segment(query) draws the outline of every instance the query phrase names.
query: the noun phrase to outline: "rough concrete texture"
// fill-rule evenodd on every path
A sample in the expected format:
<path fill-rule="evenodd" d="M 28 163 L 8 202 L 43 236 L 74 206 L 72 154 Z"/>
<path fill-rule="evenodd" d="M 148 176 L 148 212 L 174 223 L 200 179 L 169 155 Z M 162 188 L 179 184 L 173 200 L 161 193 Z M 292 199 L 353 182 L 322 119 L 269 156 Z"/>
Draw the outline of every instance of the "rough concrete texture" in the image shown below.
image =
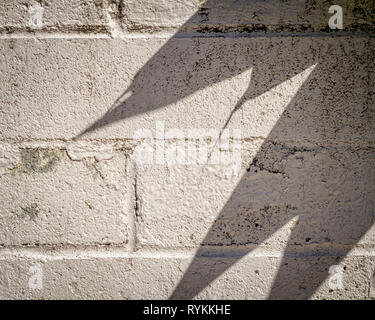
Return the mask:
<path fill-rule="evenodd" d="M 331 139 L 335 140 L 360 139 L 374 139 L 373 105 L 369 99 L 370 66 L 372 62 L 368 39 L 336 38 L 288 38 L 171 39 L 167 41 L 159 39 L 106 40 L 98 39 L 71 40 L 53 39 L 34 40 L 28 39 L 2 40 L 1 88 L 4 93 L 0 98 L 3 105 L 0 121 L 0 139 L 71 139 L 88 129 L 87 137 L 98 139 L 132 139 L 136 130 L 142 128 L 155 129 L 156 121 L 163 121 L 166 128 L 222 128 L 229 118 L 228 128 L 240 128 L 244 138 L 258 136 L 266 137 L 270 134 L 279 139 Z M 238 103 L 242 104 L 230 119 L 231 113 Z"/>
<path fill-rule="evenodd" d="M 116 154 L 111 159 L 99 161 L 92 157 L 86 157 L 76 161 L 70 158 L 65 150 L 32 148 L 20 150 L 19 162 L 0 177 L 1 198 L 2 206 L 0 212 L 0 242 L 1 246 L 40 245 L 78 245 L 103 244 L 126 245 L 128 239 L 127 234 L 128 216 L 132 209 L 128 204 L 133 195 L 126 187 L 126 172 L 124 155 Z"/>
<path fill-rule="evenodd" d="M 74 31 L 102 32 L 108 30 L 108 22 L 106 18 L 106 1 L 102 0 L 91 1 L 85 0 L 80 1 L 74 0 L 62 0 L 58 1 L 40 0 L 42 1 L 35 0 L 25 1 L 21 0 L 3 1 L 0 5 L 0 31 L 6 32 L 41 31 L 69 32 Z"/>
<path fill-rule="evenodd" d="M 375 299 L 375 227 L 374 223 L 375 175 L 375 80 L 374 1 L 285 1 L 181 0 L 20 1 L 2 1 L 0 10 L 0 298 L 9 299 L 181 299 Z M 343 30 L 330 30 L 328 8 L 334 4 L 343 7 Z M 208 163 L 197 157 L 197 149 L 209 158 Z M 150 162 L 139 163 L 139 154 L 149 156 Z"/>
<path fill-rule="evenodd" d="M 324 244 L 328 242 L 334 244 L 354 245 L 371 226 L 374 218 L 373 205 L 374 185 L 374 150 L 364 150 L 332 148 L 331 150 L 320 146 L 299 146 L 266 141 L 261 147 L 243 175 L 229 179 L 218 170 L 214 170 L 176 166 L 172 168 L 144 167 L 138 169 L 137 176 L 139 246 L 188 247 L 199 245 L 230 245 L 265 244 L 275 246 L 314 244 Z M 288 222 L 290 228 L 273 243 L 265 240 Z M 374 245 L 374 235 L 366 243 Z"/>
<path fill-rule="evenodd" d="M 327 9 L 332 5 L 340 5 L 343 9 L 344 14 L 345 30 L 358 32 L 365 31 L 374 31 L 375 26 L 374 22 L 375 12 L 372 0 L 357 1 L 339 0 L 333 2 L 327 1 L 302 0 L 284 1 L 268 1 L 246 0 L 234 1 L 210 0 L 206 1 L 202 0 L 174 1 L 165 0 L 161 1 L 155 0 L 122 0 L 121 13 L 121 22 L 124 28 L 129 31 L 152 32 L 180 27 L 180 31 L 187 32 L 221 33 L 232 32 L 305 32 L 330 31 L 327 22 L 330 16 Z"/>
<path fill-rule="evenodd" d="M 346 31 L 362 32 L 373 32 L 375 28 L 374 22 L 375 12 L 372 0 L 355 1 L 339 0 L 334 2 L 307 0 L 280 1 L 228 0 L 190 0 L 186 1 L 154 0 L 97 0 L 93 1 L 83 0 L 76 1 L 70 0 L 55 1 L 47 0 L 31 0 L 27 1 L 18 0 L 14 1 L 5 1 L 0 4 L 0 32 L 32 32 L 36 31 L 55 32 L 91 32 L 98 33 L 102 32 L 111 34 L 114 30 L 128 32 L 154 33 L 160 31 L 174 31 L 178 29 L 182 32 L 192 33 L 261 32 L 330 32 L 327 23 L 330 16 L 328 9 L 331 4 L 340 5 L 343 9 L 345 23 L 344 27 Z"/>
<path fill-rule="evenodd" d="M 62 258 L 45 255 L 34 259 L 20 255 L 15 257 L 11 255 L 2 257 L 0 264 L 2 272 L 0 279 L 0 298 L 5 299 L 14 298 L 17 291 L 17 298 L 30 299 L 167 299 L 176 284 L 191 260 L 189 256 L 183 255 L 172 257 L 156 258 L 151 256 L 129 257 L 111 252 L 105 253 L 100 257 L 94 257 L 87 255 L 78 256 L 69 252 L 63 252 L 66 256 Z M 320 283 L 328 271 L 324 266 L 337 264 L 337 259 L 333 257 L 303 257 L 299 258 L 289 257 L 284 264 L 288 272 L 296 275 L 293 289 L 289 291 L 283 290 L 283 286 L 287 286 L 286 279 L 278 281 L 277 286 L 271 291 L 273 280 L 273 275 L 279 268 L 280 258 L 276 256 L 253 255 L 245 258 L 232 267 L 226 274 L 220 276 L 196 297 L 196 299 L 265 299 L 269 297 L 270 293 L 279 299 L 286 298 L 305 299 L 311 288 Z M 359 256 L 354 258 L 347 258 L 341 262 L 340 266 L 343 271 L 343 288 L 330 289 L 328 279 L 322 283 L 317 291 L 313 295 L 312 299 L 364 299 L 368 297 L 369 287 L 368 279 L 374 268 L 374 260 Z M 30 275 L 35 267 L 43 271 L 42 289 L 29 290 L 28 286 Z M 210 274 L 215 272 L 215 268 L 207 268 L 207 260 L 214 261 L 217 266 L 233 259 L 229 257 L 225 257 L 200 258 L 200 264 L 203 273 Z M 318 277 L 311 271 L 315 268 L 320 269 L 320 273 Z M 290 263 L 297 261 L 297 265 Z"/>

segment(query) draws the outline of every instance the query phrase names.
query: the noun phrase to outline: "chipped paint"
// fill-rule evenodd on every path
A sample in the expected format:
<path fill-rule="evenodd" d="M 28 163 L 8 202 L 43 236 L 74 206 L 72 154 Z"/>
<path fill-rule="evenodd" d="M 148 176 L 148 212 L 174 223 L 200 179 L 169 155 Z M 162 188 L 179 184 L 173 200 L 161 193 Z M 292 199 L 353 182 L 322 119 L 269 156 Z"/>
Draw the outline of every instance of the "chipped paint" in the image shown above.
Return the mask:
<path fill-rule="evenodd" d="M 43 173 L 50 172 L 56 165 L 59 162 L 65 151 L 58 149 L 49 149 L 33 148 L 31 149 L 20 149 L 20 161 L 15 168 L 10 171 L 13 173 L 18 174 L 22 174 Z"/>
<path fill-rule="evenodd" d="M 114 151 L 113 146 L 109 145 L 89 144 L 82 142 L 75 142 L 77 143 L 72 143 L 67 146 L 67 152 L 70 159 L 78 161 L 87 158 L 94 158 L 98 161 L 112 159 Z"/>
<path fill-rule="evenodd" d="M 38 212 L 39 214 L 40 210 L 37 204 L 38 203 L 33 203 L 29 206 L 25 207 L 21 207 L 21 211 L 17 216 L 17 217 L 22 219 L 28 217 L 29 217 L 30 220 L 35 220 L 38 216 Z"/>

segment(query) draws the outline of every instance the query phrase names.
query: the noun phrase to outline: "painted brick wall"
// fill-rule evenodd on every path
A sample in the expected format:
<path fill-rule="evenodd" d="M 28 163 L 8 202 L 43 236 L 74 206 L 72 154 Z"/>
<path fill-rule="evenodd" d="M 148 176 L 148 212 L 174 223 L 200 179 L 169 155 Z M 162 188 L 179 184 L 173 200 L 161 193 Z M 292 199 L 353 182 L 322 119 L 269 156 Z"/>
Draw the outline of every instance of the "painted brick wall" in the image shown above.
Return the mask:
<path fill-rule="evenodd" d="M 0 299 L 165 299 L 169 298 L 244 299 L 375 299 L 375 228 L 374 224 L 375 174 L 375 105 L 374 101 L 375 7 L 372 0 L 357 1 L 133 0 L 26 0 L 4 0 L 0 5 Z M 330 5 L 340 5 L 343 9 L 343 30 L 331 30 L 328 25 Z"/>

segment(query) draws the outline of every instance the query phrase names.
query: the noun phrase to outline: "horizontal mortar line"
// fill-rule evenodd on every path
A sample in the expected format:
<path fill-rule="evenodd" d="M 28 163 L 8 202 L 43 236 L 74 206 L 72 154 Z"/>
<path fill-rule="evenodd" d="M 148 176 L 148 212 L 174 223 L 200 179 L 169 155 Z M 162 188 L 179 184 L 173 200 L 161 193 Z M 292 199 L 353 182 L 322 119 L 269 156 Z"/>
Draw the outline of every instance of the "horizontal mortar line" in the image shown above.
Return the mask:
<path fill-rule="evenodd" d="M 167 40 L 176 35 L 174 32 L 162 33 L 131 33 L 113 36 L 109 33 L 104 32 L 92 33 L 70 32 L 38 32 L 30 33 L 24 32 L 2 33 L 0 31 L 0 39 L 118 39 L 122 40 L 143 39 L 163 39 Z"/>
<path fill-rule="evenodd" d="M 26 247 L 8 247 L 0 248 L 0 259 L 5 260 L 11 257 L 16 258 L 28 258 L 45 260 L 80 259 L 103 258 L 121 258 L 130 259 L 134 258 L 147 259 L 191 259 L 196 253 L 198 249 L 181 248 L 147 249 L 143 249 L 133 252 L 124 247 L 97 247 L 90 246 L 86 247 L 76 248 L 70 247 L 66 248 Z M 352 257 L 375 257 L 375 246 L 363 248 L 358 247 L 351 250 L 347 253 L 350 248 L 343 246 L 331 246 L 327 245 L 326 248 L 306 248 L 312 245 L 303 246 L 299 249 L 294 249 L 286 251 L 282 249 L 276 249 L 261 247 L 255 245 L 251 248 L 242 249 L 224 248 L 201 248 L 198 257 L 205 258 L 221 258 L 246 257 L 280 258 L 284 256 L 291 257 L 320 257 L 324 256 L 331 257 L 343 256 Z"/>
<path fill-rule="evenodd" d="M 59 32 L 53 33 L 42 33 L 44 32 L 36 33 L 29 33 L 31 34 L 20 32 L 15 32 L 13 33 L 0 33 L 0 39 L 111 39 L 111 36 L 107 33 L 63 33 Z"/>
<path fill-rule="evenodd" d="M 312 256 L 319 255 L 323 256 L 348 255 L 360 256 L 365 255 L 371 256 L 375 255 L 375 245 L 359 245 L 355 246 L 325 243 L 323 244 L 313 244 L 295 245 L 290 247 L 285 252 L 284 247 L 274 248 L 269 246 L 254 244 L 250 244 L 239 246 L 232 245 L 226 246 L 208 245 L 199 247 L 199 256 L 205 257 L 207 256 L 216 257 L 229 257 L 249 255 L 250 256 L 261 256 L 270 257 L 268 256 L 280 257 L 284 255 L 291 256 Z M 165 248 L 156 246 L 142 249 L 141 248 L 140 253 L 159 253 L 161 252 L 169 254 L 173 252 L 181 252 L 189 254 L 196 253 L 198 248 Z"/>
<path fill-rule="evenodd" d="M 370 33 L 360 32 L 310 32 L 286 32 L 250 32 L 216 33 L 215 32 L 209 33 L 186 33 L 188 34 L 181 33 L 177 33 L 174 38 L 254 38 L 262 38 L 260 37 L 268 38 L 291 37 L 296 37 L 327 38 L 339 38 L 343 37 L 358 38 L 371 38 L 375 37 L 375 33 L 371 32 Z"/>
<path fill-rule="evenodd" d="M 38 138 L 34 139 L 32 138 L 18 139 L 8 138 L 4 139 L 0 138 L 0 143 L 22 144 L 33 143 L 49 143 L 64 144 L 68 144 L 80 142 L 100 142 L 104 143 L 123 142 L 130 142 L 135 141 L 134 139 L 130 138 L 102 138 L 82 139 L 76 140 L 59 138 L 51 139 L 46 138 L 44 139 Z"/>
<path fill-rule="evenodd" d="M 214 33 L 181 33 L 177 32 L 162 32 L 146 33 L 129 32 L 114 36 L 106 32 L 91 33 L 73 32 L 38 32 L 30 33 L 24 32 L 0 33 L 0 39 L 121 39 L 125 40 L 130 39 L 170 39 L 171 37 L 179 39 L 210 38 L 257 38 L 261 37 L 268 38 L 291 37 L 332 38 L 344 37 L 357 38 L 371 38 L 375 37 L 375 33 L 367 33 L 363 32 L 359 33 L 351 32 L 331 32 L 327 33 L 321 32 L 311 32 L 307 33 L 291 32 L 252 32 Z"/>
<path fill-rule="evenodd" d="M 291 139 L 280 139 L 261 136 L 249 136 L 238 138 L 229 137 L 229 140 L 239 140 L 243 142 L 251 142 L 255 140 L 265 140 L 270 142 L 287 143 L 309 143 L 324 147 L 324 146 L 332 144 L 335 146 L 375 146 L 374 140 L 370 139 L 366 140 L 358 138 L 358 139 L 338 141 L 334 139 L 320 140 L 301 139 L 297 140 Z M 143 139 L 123 138 L 94 138 L 74 140 L 58 138 L 54 139 L 27 139 L 16 139 L 8 138 L 4 139 L 0 138 L 0 144 L 29 145 L 27 144 L 50 143 L 59 146 L 63 146 L 81 142 L 88 143 L 94 142 L 107 143 L 125 142 L 134 143 L 142 140 Z M 153 140 L 172 141 L 183 141 L 198 140 L 201 138 L 167 139 L 155 139 Z M 202 135 L 202 138 L 209 138 L 211 137 Z M 182 129 L 180 130 L 184 131 L 186 130 Z"/>

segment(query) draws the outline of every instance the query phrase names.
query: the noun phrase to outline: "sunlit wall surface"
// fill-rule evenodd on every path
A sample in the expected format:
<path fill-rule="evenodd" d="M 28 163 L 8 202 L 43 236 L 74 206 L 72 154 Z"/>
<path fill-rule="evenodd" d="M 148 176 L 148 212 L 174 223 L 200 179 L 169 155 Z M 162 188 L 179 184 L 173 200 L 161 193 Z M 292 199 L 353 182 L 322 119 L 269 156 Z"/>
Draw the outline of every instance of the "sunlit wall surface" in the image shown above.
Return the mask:
<path fill-rule="evenodd" d="M 375 5 L 372 0 L 354 1 L 161 0 L 37 1 L 5 0 L 0 6 L 0 299 L 366 299 L 375 298 L 374 156 L 375 84 Z"/>

